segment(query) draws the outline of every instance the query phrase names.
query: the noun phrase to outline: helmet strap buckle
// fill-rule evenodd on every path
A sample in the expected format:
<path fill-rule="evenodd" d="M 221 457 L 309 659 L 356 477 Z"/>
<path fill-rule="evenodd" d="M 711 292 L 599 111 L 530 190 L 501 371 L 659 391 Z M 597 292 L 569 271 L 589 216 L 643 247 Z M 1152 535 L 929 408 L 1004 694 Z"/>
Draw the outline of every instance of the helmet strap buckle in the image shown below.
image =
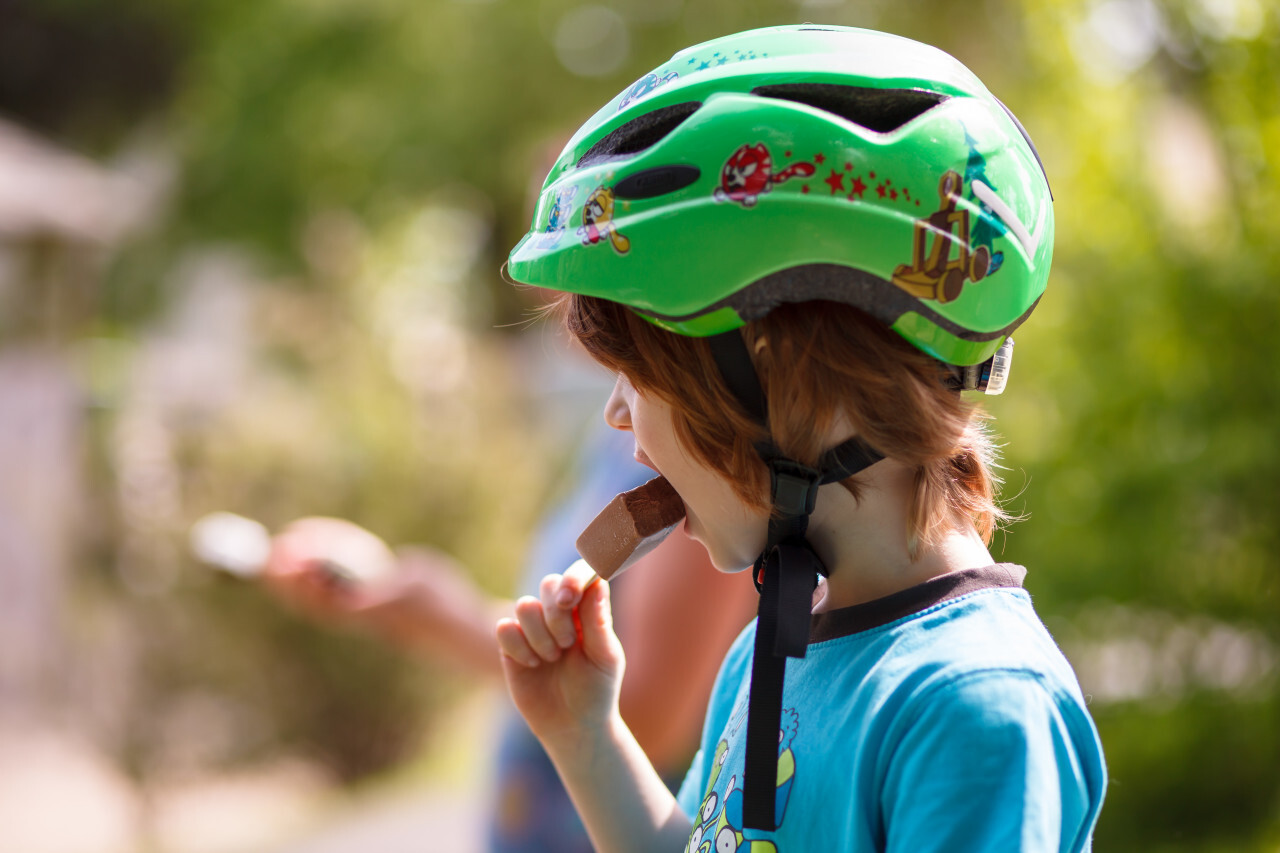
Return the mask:
<path fill-rule="evenodd" d="M 792 460 L 780 457 L 775 457 L 767 461 L 770 472 L 772 500 L 775 516 L 780 516 L 784 519 L 793 518 L 806 518 L 815 510 L 818 491 L 823 482 L 820 472 Z"/>
<path fill-rule="evenodd" d="M 993 356 L 980 364 L 964 366 L 951 367 L 952 373 L 948 383 L 952 389 L 958 391 L 978 391 L 992 396 L 1001 394 L 1006 387 L 1013 357 L 1014 339 L 1008 336 Z"/>

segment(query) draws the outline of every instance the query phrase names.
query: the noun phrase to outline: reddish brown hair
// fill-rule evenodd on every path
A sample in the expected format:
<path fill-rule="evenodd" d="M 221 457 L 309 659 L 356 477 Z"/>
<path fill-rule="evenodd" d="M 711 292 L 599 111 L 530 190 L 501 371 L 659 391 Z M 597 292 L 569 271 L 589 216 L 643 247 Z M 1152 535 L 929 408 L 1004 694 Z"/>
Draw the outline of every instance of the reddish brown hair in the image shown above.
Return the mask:
<path fill-rule="evenodd" d="M 786 456 L 813 467 L 827 448 L 820 443 L 844 418 L 856 434 L 881 453 L 915 469 L 909 548 L 914 555 L 921 544 L 935 544 L 944 532 L 972 524 L 987 542 L 1004 514 L 995 501 L 994 448 L 982 412 L 944 385 L 944 366 L 856 308 L 839 303 L 817 301 L 783 305 L 741 330 L 768 399 L 768 416 L 775 445 Z M 677 437 L 696 457 L 726 476 L 747 504 L 768 509 L 768 474 L 754 447 L 766 434 L 725 386 L 705 340 L 675 334 L 656 327 L 619 303 L 566 293 L 556 305 L 570 333 L 603 365 L 626 376 L 641 393 L 654 393 L 671 406 Z M 856 476 L 843 483 L 857 497 Z"/>

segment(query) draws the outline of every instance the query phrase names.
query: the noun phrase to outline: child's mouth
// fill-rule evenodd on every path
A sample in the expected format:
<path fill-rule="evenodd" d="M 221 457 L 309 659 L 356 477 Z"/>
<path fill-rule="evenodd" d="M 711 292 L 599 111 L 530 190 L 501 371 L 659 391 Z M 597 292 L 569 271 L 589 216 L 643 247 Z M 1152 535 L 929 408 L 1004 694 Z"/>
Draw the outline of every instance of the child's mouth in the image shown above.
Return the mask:
<path fill-rule="evenodd" d="M 642 449 L 636 444 L 633 456 L 637 462 L 651 469 L 660 474 L 662 473 Z"/>
<path fill-rule="evenodd" d="M 637 462 L 652 469 L 660 475 L 663 474 L 637 443 L 634 450 L 634 457 Z M 688 535 L 692 536 L 692 532 L 689 524 L 689 516 L 687 504 L 685 504 L 685 508 L 686 516 L 680 524 L 682 530 Z"/>

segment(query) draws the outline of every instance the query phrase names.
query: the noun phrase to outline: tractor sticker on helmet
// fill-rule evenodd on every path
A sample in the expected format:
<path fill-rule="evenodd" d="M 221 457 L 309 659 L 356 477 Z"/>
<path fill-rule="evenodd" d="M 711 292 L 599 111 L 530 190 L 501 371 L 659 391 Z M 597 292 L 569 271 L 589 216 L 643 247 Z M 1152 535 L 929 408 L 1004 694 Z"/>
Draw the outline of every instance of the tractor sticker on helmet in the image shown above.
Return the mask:
<path fill-rule="evenodd" d="M 544 231 L 539 234 L 536 240 L 536 246 L 541 249 L 549 249 L 557 245 L 566 228 L 573 200 L 578 191 L 578 186 L 571 186 L 557 191 L 549 212 L 548 220 Z"/>
<path fill-rule="evenodd" d="M 653 72 L 647 73 L 625 91 L 616 110 L 621 111 L 636 101 L 648 95 L 655 90 L 679 77 L 679 72 L 671 71 L 661 76 Z"/>
<path fill-rule="evenodd" d="M 949 170 L 940 179 L 938 189 L 940 208 L 927 217 L 916 220 L 913 231 L 912 264 L 898 264 L 892 275 L 893 283 L 917 298 L 949 302 L 960 296 L 966 281 L 981 281 L 991 270 L 991 251 L 986 245 L 971 249 L 968 208 L 956 208 L 963 191 L 963 180 L 957 171 Z M 959 252 L 952 258 L 953 248 Z"/>
<path fill-rule="evenodd" d="M 583 225 L 576 230 L 584 245 L 594 245 L 607 238 L 618 254 L 626 254 L 630 248 L 630 240 L 618 231 L 614 219 L 615 200 L 613 188 L 602 185 L 593 190 L 586 199 L 583 210 Z"/>
<path fill-rule="evenodd" d="M 775 185 L 796 177 L 812 177 L 815 173 L 814 165 L 807 162 L 798 162 L 776 173 L 772 172 L 772 158 L 766 145 L 759 142 L 753 145 L 744 144 L 733 153 L 722 168 L 720 186 L 715 189 L 713 196 L 716 202 L 731 201 L 736 202 L 747 208 L 754 206 L 761 195 L 770 191 Z"/>

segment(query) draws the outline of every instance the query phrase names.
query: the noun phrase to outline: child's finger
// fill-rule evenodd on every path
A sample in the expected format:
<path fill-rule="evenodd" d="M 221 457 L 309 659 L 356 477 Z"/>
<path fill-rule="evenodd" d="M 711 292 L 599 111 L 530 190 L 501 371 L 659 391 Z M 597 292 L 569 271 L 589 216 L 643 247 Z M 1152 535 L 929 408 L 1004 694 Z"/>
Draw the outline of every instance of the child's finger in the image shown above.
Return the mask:
<path fill-rule="evenodd" d="M 508 617 L 500 620 L 497 624 L 495 632 L 499 648 L 506 657 L 527 667 L 537 667 L 542 661 L 528 644 L 523 631 L 516 619 Z"/>
<path fill-rule="evenodd" d="M 580 595 L 589 587 L 601 579 L 585 560 L 578 559 L 565 570 L 564 575 L 566 586 Z"/>
<path fill-rule="evenodd" d="M 515 615 L 520 627 L 529 646 L 541 659 L 549 662 L 558 660 L 561 655 L 561 650 L 546 624 L 546 615 L 542 604 L 538 599 L 525 595 L 516 602 Z"/>
<path fill-rule="evenodd" d="M 580 597 L 580 593 L 569 579 L 561 575 L 555 574 L 544 577 L 540 584 L 539 593 L 547 628 L 560 649 L 569 649 L 576 641 L 576 633 L 573 618 L 573 611 Z"/>
<path fill-rule="evenodd" d="M 598 664 L 612 664 L 621 660 L 621 647 L 612 626 L 610 587 L 607 581 L 600 579 L 592 584 L 584 594 L 578 612 L 580 621 L 583 650 L 588 659 Z"/>

